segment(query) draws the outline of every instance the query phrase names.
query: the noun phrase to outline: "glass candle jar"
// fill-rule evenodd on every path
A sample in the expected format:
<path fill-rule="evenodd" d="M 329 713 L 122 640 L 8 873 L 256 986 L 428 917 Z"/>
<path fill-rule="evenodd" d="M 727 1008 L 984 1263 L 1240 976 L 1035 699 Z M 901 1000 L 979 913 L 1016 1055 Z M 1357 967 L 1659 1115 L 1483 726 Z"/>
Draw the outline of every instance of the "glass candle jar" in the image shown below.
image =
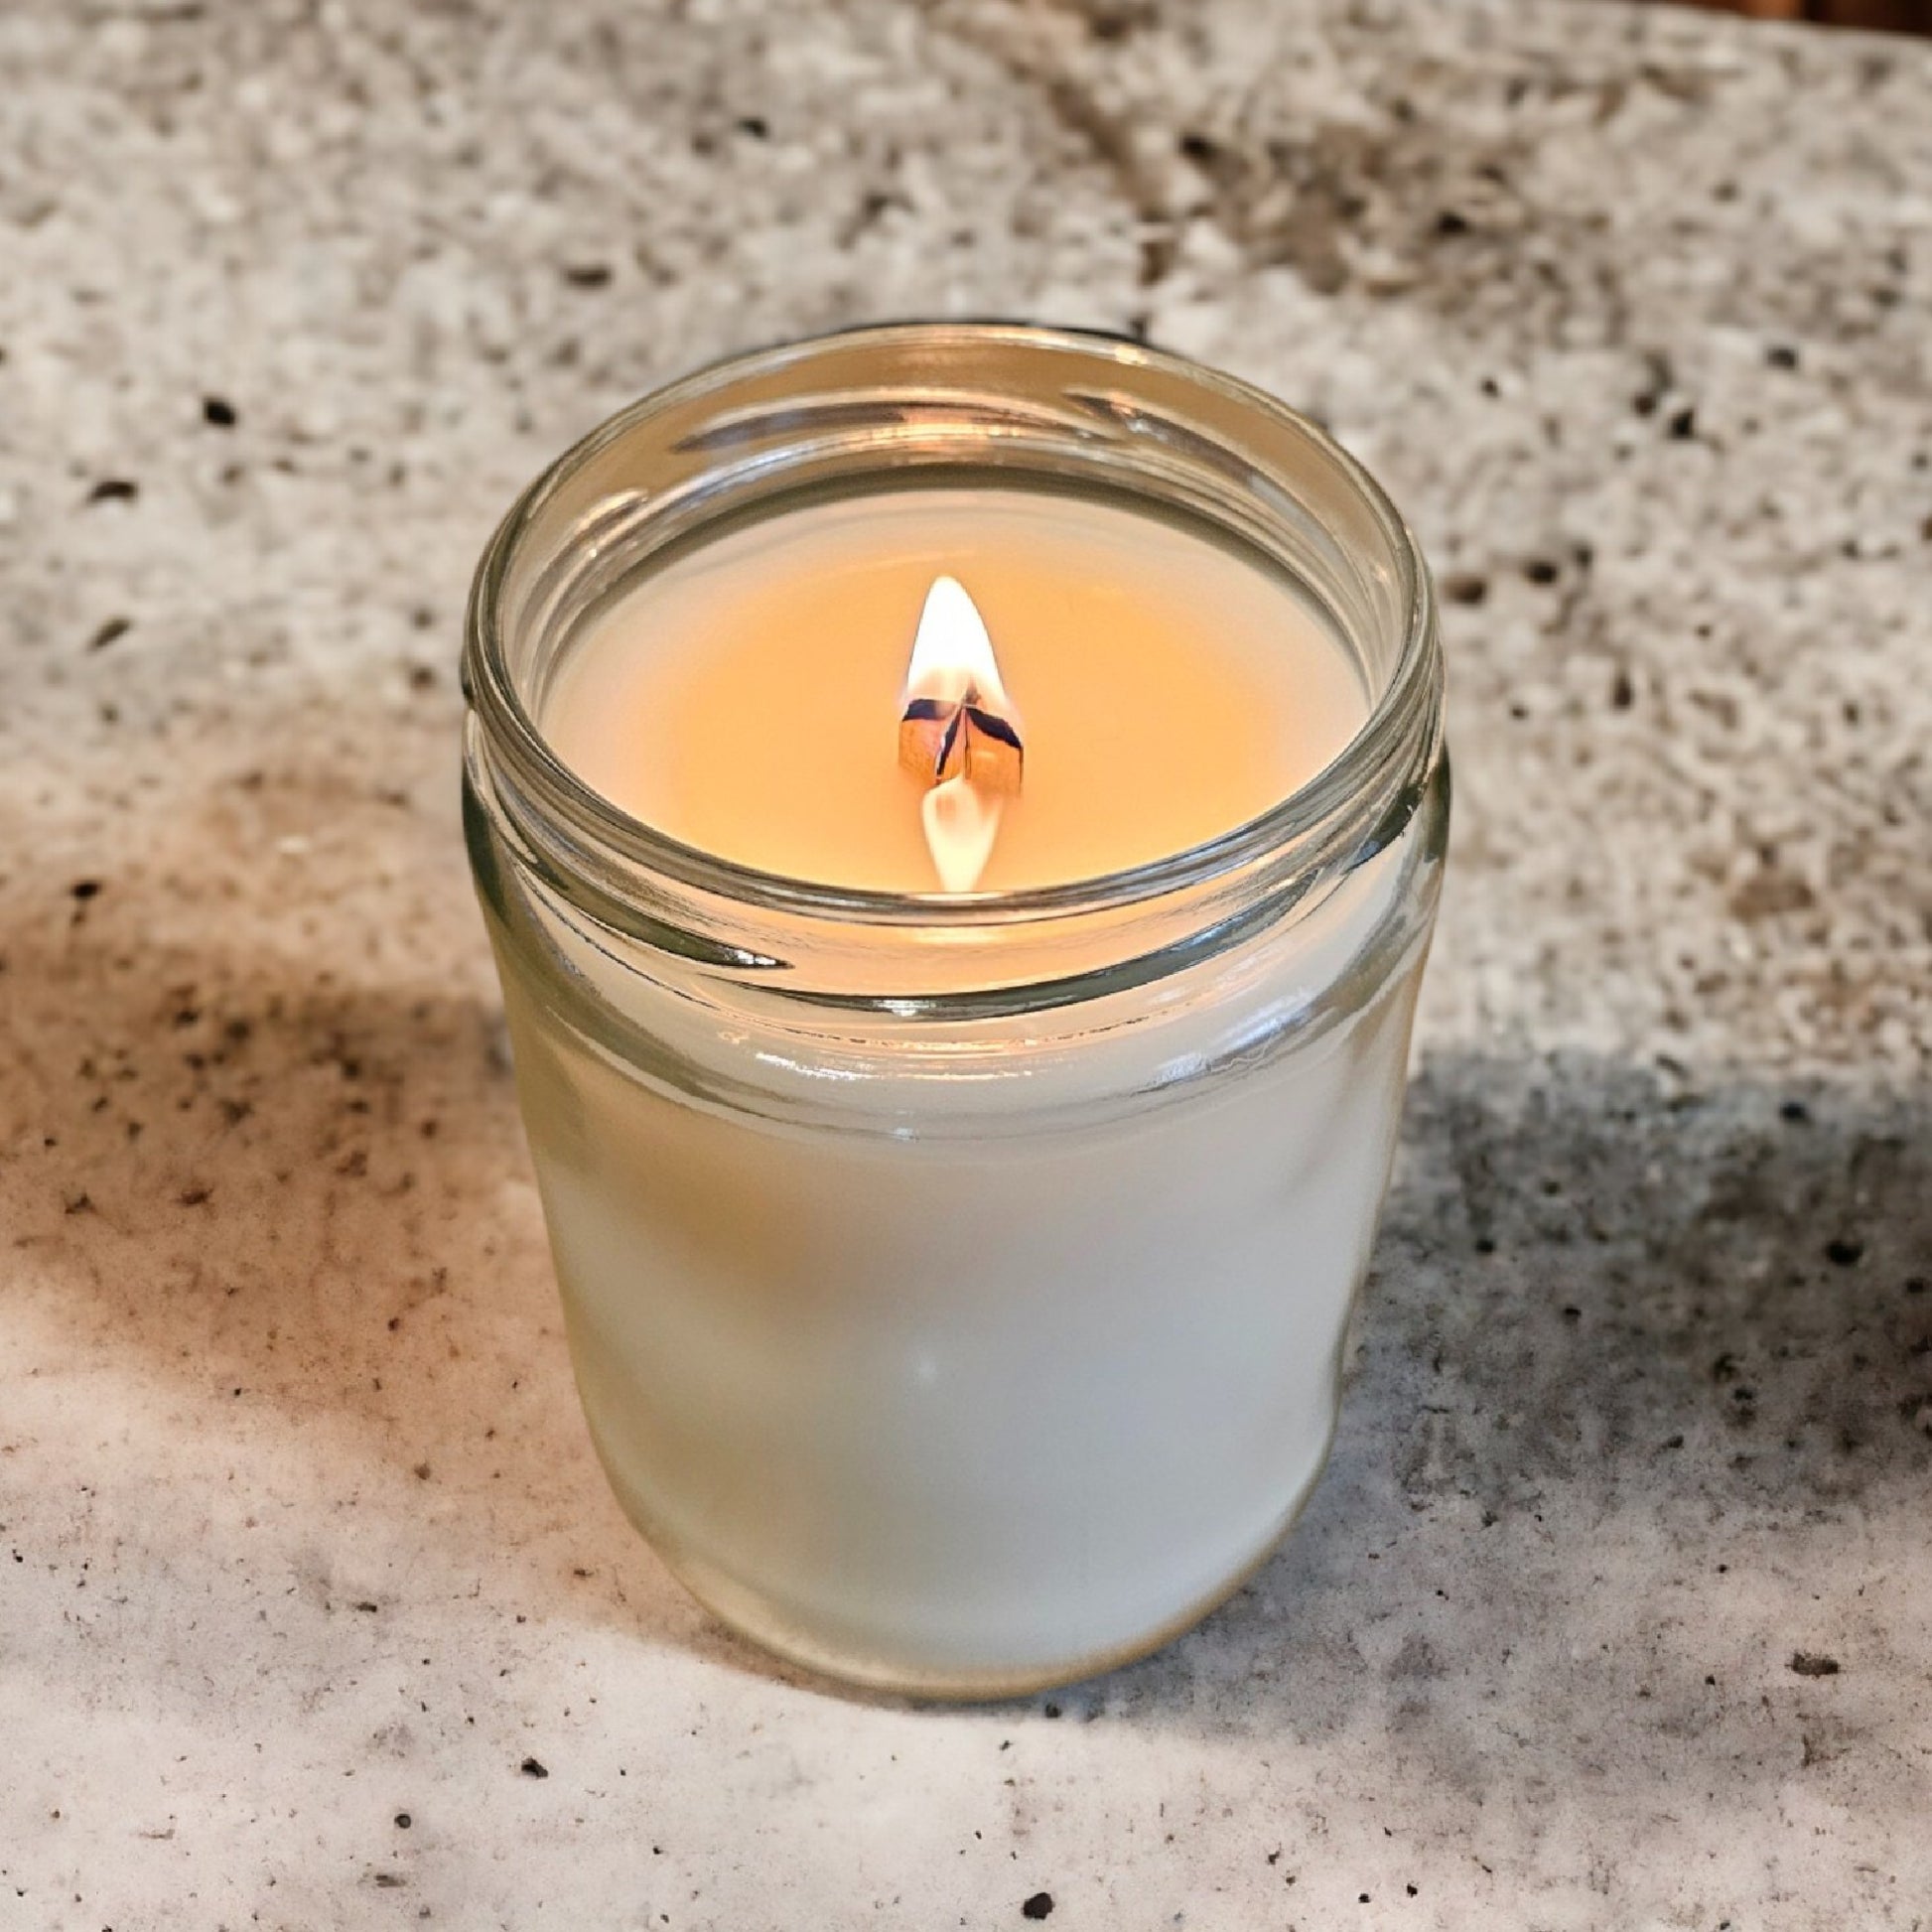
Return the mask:
<path fill-rule="evenodd" d="M 1439 894 L 1448 818 L 1441 662 L 1430 583 L 1414 540 L 1376 483 L 1319 430 L 1252 388 L 1126 341 L 1012 326 L 935 324 L 863 331 L 772 349 L 703 371 L 615 417 L 536 480 L 487 546 L 469 607 L 466 836 L 503 986 L 517 1080 L 588 1424 L 621 1505 L 680 1579 L 731 1625 L 783 1656 L 856 1683 L 935 1696 L 1011 1695 L 1099 1671 L 1160 1645 L 1235 1588 L 1287 1530 L 1320 1472 L 1335 1422 L 1343 1331 L 1365 1268 L 1395 1142 L 1412 1016 Z M 846 890 L 762 873 L 681 844 L 611 806 L 558 759 L 539 724 L 559 666 L 617 597 L 648 597 L 651 572 L 730 531 L 827 498 L 934 484 L 1092 494 L 1235 547 L 1321 615 L 1368 692 L 1366 720 L 1335 760 L 1258 818 L 1192 849 L 1102 879 L 963 897 Z"/>

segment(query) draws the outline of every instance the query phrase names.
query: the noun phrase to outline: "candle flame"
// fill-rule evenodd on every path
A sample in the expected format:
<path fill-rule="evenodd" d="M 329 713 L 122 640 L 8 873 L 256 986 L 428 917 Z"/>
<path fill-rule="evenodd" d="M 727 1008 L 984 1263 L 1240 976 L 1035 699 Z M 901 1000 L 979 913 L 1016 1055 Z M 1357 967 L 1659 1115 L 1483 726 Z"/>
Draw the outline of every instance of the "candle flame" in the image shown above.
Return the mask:
<path fill-rule="evenodd" d="M 954 577 L 942 575 L 934 580 L 925 600 L 908 669 L 904 697 L 907 705 L 922 699 L 950 705 L 977 704 L 1011 718 L 1011 708 L 983 618 L 962 585 Z"/>
<path fill-rule="evenodd" d="M 976 886 L 990 858 L 1003 815 L 1005 795 L 1018 791 L 1024 755 L 1016 718 L 1002 679 L 985 622 L 962 584 L 948 575 L 933 581 L 922 610 L 903 693 L 900 732 L 900 761 L 928 787 L 921 808 L 926 841 L 944 890 L 970 893 Z"/>

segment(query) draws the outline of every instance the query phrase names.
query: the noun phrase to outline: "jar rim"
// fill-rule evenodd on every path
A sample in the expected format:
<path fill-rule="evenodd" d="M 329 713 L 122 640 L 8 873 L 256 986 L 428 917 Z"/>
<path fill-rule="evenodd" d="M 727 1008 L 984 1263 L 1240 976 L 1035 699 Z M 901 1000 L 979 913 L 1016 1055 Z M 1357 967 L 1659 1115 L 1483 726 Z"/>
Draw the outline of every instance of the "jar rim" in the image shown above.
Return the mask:
<path fill-rule="evenodd" d="M 504 789 L 545 822 L 570 827 L 567 853 L 595 850 L 718 902 L 850 925 L 968 929 L 1122 910 L 1253 871 L 1286 851 L 1302 853 L 1301 870 L 1326 862 L 1336 841 L 1378 851 L 1400 826 L 1350 824 L 1349 806 L 1395 765 L 1414 767 L 1413 781 L 1398 787 L 1406 820 L 1441 743 L 1440 658 L 1433 585 L 1420 545 L 1400 512 L 1373 476 L 1321 426 L 1252 383 L 1135 340 L 1097 331 L 1013 322 L 912 321 L 874 325 L 792 340 L 711 362 L 649 392 L 608 418 L 557 457 L 519 494 L 488 540 L 474 577 L 466 618 L 463 688 Z M 1290 431 L 1365 512 L 1384 546 L 1402 614 L 1393 660 L 1361 723 L 1329 762 L 1261 813 L 1178 852 L 1105 874 L 1005 891 L 907 893 L 838 885 L 771 872 L 692 846 L 630 814 L 589 785 L 553 751 L 513 675 L 501 614 L 506 583 L 546 508 L 601 457 L 652 420 L 695 404 L 726 402 L 732 392 L 765 377 L 809 374 L 815 363 L 856 351 L 916 358 L 925 350 L 965 346 L 1086 359 L 1126 376 L 1154 373 L 1277 431 Z"/>

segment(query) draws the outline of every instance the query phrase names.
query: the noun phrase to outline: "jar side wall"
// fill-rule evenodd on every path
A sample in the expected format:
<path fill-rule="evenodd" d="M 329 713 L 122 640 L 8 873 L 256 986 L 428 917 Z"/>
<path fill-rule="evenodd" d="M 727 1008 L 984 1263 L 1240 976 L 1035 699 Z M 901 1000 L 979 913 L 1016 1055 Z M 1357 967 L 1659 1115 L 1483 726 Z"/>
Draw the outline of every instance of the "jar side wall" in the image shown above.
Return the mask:
<path fill-rule="evenodd" d="M 887 1682 L 970 1689 L 990 1672 L 1057 1674 L 1161 1631 L 1234 1577 L 1271 1543 L 1318 1471 L 1332 1427 L 1341 1341 L 1387 1176 L 1423 948 L 1420 940 L 1370 1004 L 1296 1051 L 1248 1070 L 1233 1091 L 1037 1142 L 932 1146 L 818 1134 L 780 1136 L 638 1084 L 554 1022 L 516 955 L 502 954 L 515 1060 L 587 1415 L 620 1495 L 670 1560 L 761 1641 Z"/>
<path fill-rule="evenodd" d="M 1363 1278 L 1396 1142 L 1411 1026 L 1440 892 L 1449 806 L 1433 599 L 1412 539 L 1377 487 L 1316 429 L 1238 385 L 1163 357 L 1034 331 L 941 326 L 811 343 L 697 376 L 616 418 L 535 484 L 489 548 L 471 604 L 464 824 L 503 991 L 518 1086 L 588 1422 L 621 1502 L 680 1575 L 728 1620 L 779 1652 L 853 1680 L 931 1695 L 985 1695 L 1065 1680 L 1164 1640 L 1241 1579 L 1293 1519 L 1328 1452 L 1348 1314 Z M 533 727 L 546 625 L 560 625 L 647 515 L 693 538 L 813 449 L 847 466 L 955 463 L 974 415 L 1002 447 L 1151 485 L 1306 559 L 1384 681 L 1368 724 L 1320 777 L 1226 839 L 1111 879 L 977 899 L 835 893 L 715 863 L 614 813 L 558 765 Z"/>

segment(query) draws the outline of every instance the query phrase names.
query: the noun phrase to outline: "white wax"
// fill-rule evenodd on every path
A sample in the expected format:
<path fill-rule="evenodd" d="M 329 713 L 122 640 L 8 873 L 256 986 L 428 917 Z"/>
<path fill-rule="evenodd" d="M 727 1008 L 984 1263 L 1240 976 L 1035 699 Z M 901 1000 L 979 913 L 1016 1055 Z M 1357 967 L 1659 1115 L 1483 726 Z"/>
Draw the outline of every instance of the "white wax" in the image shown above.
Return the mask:
<path fill-rule="evenodd" d="M 1202 970 L 1190 997 L 1103 1001 L 1087 1036 L 1046 1051 L 1023 1019 L 978 1028 L 973 1077 L 841 1078 L 836 1049 L 813 1054 L 751 1005 L 712 1006 L 701 994 L 653 1003 L 650 1020 L 667 1068 L 758 1080 L 776 1113 L 830 1090 L 832 1113 L 809 1126 L 692 1100 L 579 1037 L 539 1009 L 507 948 L 503 958 L 516 1059 L 587 1417 L 620 1498 L 682 1578 L 726 1617 L 774 1649 L 856 1680 L 956 1694 L 1010 1692 L 1081 1676 L 1153 1645 L 1234 1586 L 1288 1525 L 1318 1473 L 1334 1421 L 1339 1349 L 1391 1158 L 1426 917 L 1359 1013 L 1298 1032 L 1409 905 L 1433 897 L 1406 842 L 1360 870 L 1322 903 Z M 636 1001 L 624 969 L 557 927 L 592 996 Z"/>

